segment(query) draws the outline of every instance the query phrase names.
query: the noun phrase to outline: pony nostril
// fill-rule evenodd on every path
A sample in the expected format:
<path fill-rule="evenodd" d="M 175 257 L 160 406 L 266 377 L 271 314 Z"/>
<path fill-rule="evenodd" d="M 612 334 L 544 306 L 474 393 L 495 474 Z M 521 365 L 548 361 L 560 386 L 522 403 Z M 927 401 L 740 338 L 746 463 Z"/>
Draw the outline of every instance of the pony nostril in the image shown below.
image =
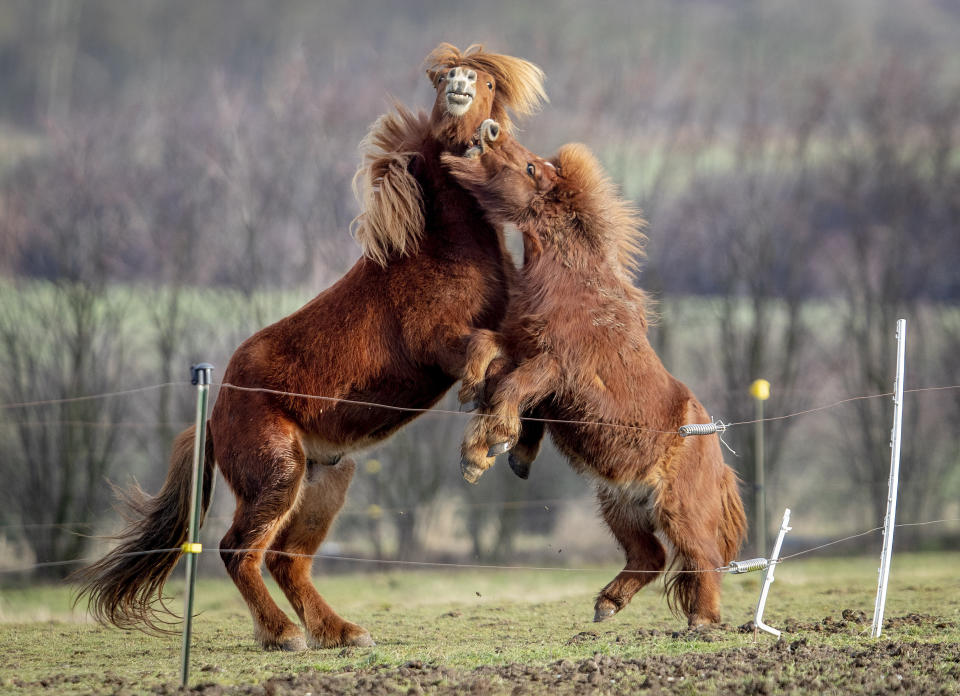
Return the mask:
<path fill-rule="evenodd" d="M 477 73 L 473 70 L 468 70 L 466 74 L 466 78 L 470 81 L 475 81 L 477 76 Z"/>

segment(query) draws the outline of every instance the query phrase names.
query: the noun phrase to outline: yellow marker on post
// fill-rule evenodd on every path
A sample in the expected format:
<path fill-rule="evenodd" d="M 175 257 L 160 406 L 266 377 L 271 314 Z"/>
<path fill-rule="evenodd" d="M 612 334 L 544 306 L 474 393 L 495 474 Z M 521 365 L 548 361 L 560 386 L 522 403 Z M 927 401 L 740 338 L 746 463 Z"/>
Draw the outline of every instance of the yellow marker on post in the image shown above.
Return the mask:
<path fill-rule="evenodd" d="M 767 545 L 766 532 L 764 476 L 764 459 L 763 402 L 770 397 L 771 389 L 770 382 L 764 379 L 757 379 L 750 386 L 749 391 L 756 403 L 755 452 L 755 526 L 757 537 L 757 547 L 760 554 L 765 554 Z"/>
<path fill-rule="evenodd" d="M 757 379 L 750 385 L 750 394 L 756 399 L 760 401 L 764 401 L 768 399 L 770 395 L 770 389 L 771 389 L 769 381 L 762 379 Z"/>

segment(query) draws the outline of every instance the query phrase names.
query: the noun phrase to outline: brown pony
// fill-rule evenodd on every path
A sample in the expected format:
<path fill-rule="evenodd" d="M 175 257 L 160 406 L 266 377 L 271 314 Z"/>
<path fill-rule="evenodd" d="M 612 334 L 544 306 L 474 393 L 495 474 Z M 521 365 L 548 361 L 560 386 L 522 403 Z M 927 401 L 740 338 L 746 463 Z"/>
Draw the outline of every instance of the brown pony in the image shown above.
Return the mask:
<path fill-rule="evenodd" d="M 344 454 L 382 440 L 415 417 L 416 411 L 377 409 L 340 400 L 371 402 L 412 409 L 431 408 L 462 374 L 467 340 L 474 330 L 496 328 L 503 319 L 515 271 L 505 249 L 501 227 L 486 220 L 474 199 L 446 174 L 439 159 L 442 153 L 464 154 L 484 120 L 494 118 L 510 133 L 509 112 L 531 114 L 545 97 L 540 69 L 526 61 L 472 47 L 463 52 L 443 43 L 426 58 L 427 75 L 438 92 L 431 115 L 415 115 L 399 106 L 374 123 L 364 143 L 364 163 L 354 182 L 363 210 L 354 227 L 364 255 L 345 276 L 296 312 L 248 338 L 230 359 L 211 417 L 204 464 L 203 509 L 208 507 L 215 464 L 237 498 L 233 522 L 220 544 L 222 560 L 252 613 L 255 639 L 265 648 L 303 650 L 309 644 L 322 647 L 374 644 L 366 629 L 338 617 L 309 580 L 312 559 L 342 504 L 355 466 Z M 178 547 L 187 539 L 192 427 L 176 438 L 166 483 L 155 498 L 136 490 L 127 496 L 134 514 L 116 549 L 82 573 L 92 614 L 103 623 L 160 630 L 174 617 L 162 603 L 162 587 L 181 555 L 180 550 L 137 556 L 137 552 Z M 262 579 L 261 568 L 265 555 L 267 567 L 297 613 L 307 635 L 273 602 Z M 333 400 L 304 399 L 288 393 L 322 395 Z"/>
<path fill-rule="evenodd" d="M 691 626 L 719 621 L 719 574 L 712 571 L 732 561 L 746 529 L 735 473 L 723 461 L 717 436 L 682 438 L 678 433 L 679 425 L 709 422 L 709 414 L 686 386 L 667 373 L 647 339 L 646 296 L 632 284 L 632 269 L 643 242 L 641 215 L 622 200 L 589 150 L 580 144 L 565 145 L 551 161 L 541 160 L 508 139 L 474 159 L 444 155 L 443 161 L 455 178 L 474 194 L 492 221 L 516 223 L 524 238 L 525 261 L 500 335 L 481 330 L 471 344 L 461 398 L 466 400 L 483 392 L 480 383 L 489 363 L 505 355 L 512 365 L 488 392 L 484 412 L 470 420 L 462 447 L 464 477 L 472 481 L 494 462 L 492 456 L 513 446 L 520 434 L 521 412 L 536 407 L 557 446 L 576 471 L 594 480 L 603 517 L 626 554 L 626 568 L 598 594 L 594 620 L 605 620 L 623 608 L 637 591 L 668 569 L 680 570 L 667 580 L 668 602 L 685 613 Z"/>

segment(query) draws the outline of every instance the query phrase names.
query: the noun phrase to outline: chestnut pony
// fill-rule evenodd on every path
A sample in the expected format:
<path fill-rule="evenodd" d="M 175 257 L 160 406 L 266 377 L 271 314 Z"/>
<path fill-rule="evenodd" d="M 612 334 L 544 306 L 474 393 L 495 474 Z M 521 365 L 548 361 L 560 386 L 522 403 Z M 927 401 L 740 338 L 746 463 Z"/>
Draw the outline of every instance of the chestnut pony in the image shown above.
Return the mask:
<path fill-rule="evenodd" d="M 719 621 L 719 573 L 712 571 L 731 562 L 741 544 L 746 524 L 735 472 L 724 463 L 717 436 L 682 438 L 678 433 L 679 425 L 709 422 L 709 415 L 690 390 L 665 370 L 647 339 L 646 296 L 632 284 L 632 271 L 644 239 L 640 214 L 623 201 L 585 145 L 565 145 L 551 161 L 542 160 L 506 138 L 475 159 L 444 155 L 444 164 L 462 185 L 475 194 L 493 223 L 514 222 L 524 237 L 525 261 L 500 332 L 478 331 L 470 346 L 461 400 L 480 397 L 484 412 L 470 420 L 462 448 L 464 477 L 472 482 L 520 437 L 522 412 L 535 407 L 556 445 L 576 471 L 595 482 L 602 516 L 626 554 L 626 568 L 599 593 L 595 605 L 595 621 L 605 620 L 623 608 L 640 588 L 670 569 L 666 587 L 669 605 L 684 612 L 691 626 Z M 488 364 L 505 357 L 510 364 L 484 392 L 483 378 Z M 523 420 L 523 426 L 542 426 L 542 421 Z"/>
<path fill-rule="evenodd" d="M 252 613 L 255 639 L 266 649 L 301 650 L 311 646 L 373 645 L 367 630 L 336 615 L 309 580 L 313 556 L 343 503 L 355 466 L 344 454 L 382 440 L 415 417 L 416 411 L 377 409 L 340 400 L 371 402 L 412 409 L 430 409 L 462 374 L 468 337 L 477 329 L 495 329 L 503 319 L 515 271 L 506 252 L 501 226 L 487 222 L 474 199 L 446 174 L 439 159 L 442 153 L 462 154 L 473 142 L 483 120 L 493 118 L 510 133 L 510 114 L 530 115 L 545 98 L 541 70 L 524 59 L 486 52 L 478 44 L 462 51 L 443 43 L 426 58 L 427 75 L 438 92 L 431 114 L 414 115 L 398 105 L 374 123 L 364 143 L 364 162 L 354 182 L 362 210 L 354 225 L 364 255 L 345 276 L 296 312 L 248 338 L 231 357 L 210 420 L 203 475 L 203 510 L 208 508 L 216 465 L 237 499 L 233 522 L 220 544 L 222 560 Z M 81 574 L 92 614 L 103 623 L 161 631 L 175 617 L 162 603 L 162 589 L 181 551 L 139 555 L 135 552 L 176 548 L 186 541 L 193 427 L 176 437 L 166 482 L 157 496 L 149 497 L 136 488 L 127 494 L 133 517 L 117 548 Z M 271 599 L 260 572 L 263 560 L 302 622 L 305 633 Z M 328 400 L 302 398 L 288 393 L 329 396 Z"/>

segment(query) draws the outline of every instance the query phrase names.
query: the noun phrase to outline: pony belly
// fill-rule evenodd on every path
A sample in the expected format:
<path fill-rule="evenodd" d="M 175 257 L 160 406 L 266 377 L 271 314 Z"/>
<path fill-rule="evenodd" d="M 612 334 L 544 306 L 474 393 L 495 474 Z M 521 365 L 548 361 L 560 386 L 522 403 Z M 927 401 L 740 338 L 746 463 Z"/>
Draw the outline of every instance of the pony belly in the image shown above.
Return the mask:
<path fill-rule="evenodd" d="M 655 474 L 666 450 L 658 441 L 658 434 L 642 433 L 605 425 L 594 425 L 550 423 L 548 427 L 552 438 L 559 451 L 567 457 L 572 468 L 579 474 L 588 476 L 615 486 L 629 486 L 639 483 L 648 486 L 658 485 L 659 479 Z M 592 416 L 564 414 L 559 415 L 549 414 L 551 418 L 578 420 L 587 420 Z"/>
<path fill-rule="evenodd" d="M 665 566 L 670 567 L 676 555 L 676 547 L 663 530 L 658 511 L 658 490 L 653 486 L 639 482 L 624 484 L 615 483 L 603 478 L 591 477 L 595 481 L 599 498 L 608 500 L 618 515 L 627 516 L 629 522 L 634 528 L 643 529 L 653 534 L 664 548 L 667 561 Z"/>

